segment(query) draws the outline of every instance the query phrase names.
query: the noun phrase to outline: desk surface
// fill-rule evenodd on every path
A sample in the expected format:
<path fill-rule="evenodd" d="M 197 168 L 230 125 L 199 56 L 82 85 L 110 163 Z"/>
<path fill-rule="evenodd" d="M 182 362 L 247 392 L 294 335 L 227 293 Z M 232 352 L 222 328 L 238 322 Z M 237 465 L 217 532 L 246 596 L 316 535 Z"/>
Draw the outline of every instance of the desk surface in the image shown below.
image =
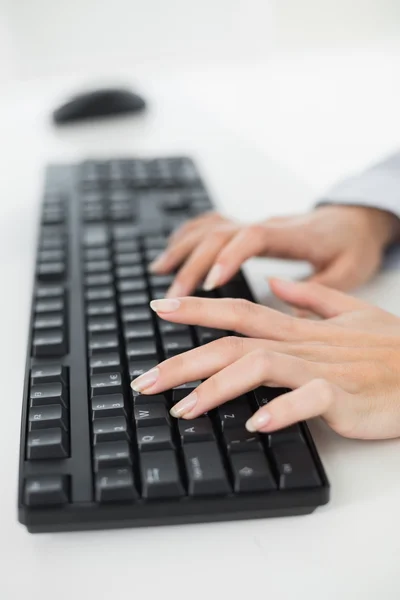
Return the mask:
<path fill-rule="evenodd" d="M 0 322 L 3 342 L 0 346 L 3 424 L 0 458 L 2 497 L 0 516 L 0 596 L 5 600 L 93 599 L 162 598 L 175 592 L 179 598 L 215 598 L 216 590 L 231 600 L 258 594 L 275 600 L 302 599 L 313 600 L 399 598 L 398 568 L 400 555 L 399 520 L 400 489 L 399 464 L 400 441 L 364 442 L 341 439 L 318 421 L 310 425 L 332 485 L 332 502 L 308 517 L 100 532 L 31 536 L 16 521 L 16 489 L 21 397 L 38 205 L 43 165 L 49 160 L 74 160 L 88 156 L 185 152 L 195 156 L 219 208 L 240 218 L 254 219 L 271 214 L 305 210 L 313 201 L 317 193 L 343 172 L 390 150 L 400 138 L 394 127 L 400 95 L 386 62 L 383 75 L 380 55 L 329 60 L 329 77 L 318 60 L 302 61 L 304 85 L 300 85 L 299 64 L 293 61 L 229 69 L 223 78 L 217 67 L 191 73 L 149 74 L 141 79 L 141 89 L 151 101 L 148 115 L 96 126 L 54 131 L 48 123 L 49 110 L 79 83 L 73 79 L 11 84 L 4 89 L 0 122 L 3 167 L 0 184 L 0 243 L 2 280 Z M 278 261 L 251 261 L 246 268 L 260 301 L 271 302 L 264 277 L 273 273 L 296 277 L 307 269 Z M 386 270 L 359 294 L 399 313 L 400 278 L 394 270 Z M 377 126 L 373 118 L 368 134 L 363 127 L 385 91 L 389 100 Z M 346 102 L 346 88 L 358 63 L 358 91 Z M 237 110 L 251 88 L 253 92 L 252 110 Z M 372 68 L 380 87 L 365 97 Z M 297 89 L 296 101 L 288 96 Z"/>

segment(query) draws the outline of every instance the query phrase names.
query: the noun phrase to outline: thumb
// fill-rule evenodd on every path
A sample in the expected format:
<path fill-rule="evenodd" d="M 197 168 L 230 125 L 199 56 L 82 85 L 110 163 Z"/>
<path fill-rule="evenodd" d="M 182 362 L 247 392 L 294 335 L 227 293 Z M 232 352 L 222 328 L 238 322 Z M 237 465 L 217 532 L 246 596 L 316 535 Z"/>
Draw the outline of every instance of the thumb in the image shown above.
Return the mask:
<path fill-rule="evenodd" d="M 275 278 L 269 280 L 271 289 L 277 297 L 286 302 L 299 308 L 310 310 L 319 315 L 325 318 L 332 318 L 343 313 L 362 309 L 368 306 L 365 302 L 336 290 L 331 289 L 315 282 L 297 282 L 285 281 Z"/>
<path fill-rule="evenodd" d="M 357 265 L 361 262 L 352 257 L 350 257 L 346 254 L 340 256 L 331 262 L 325 267 L 309 278 L 308 281 L 318 283 L 338 290 L 347 291 L 355 288 L 363 282 L 363 278 L 360 267 L 359 269 Z"/>

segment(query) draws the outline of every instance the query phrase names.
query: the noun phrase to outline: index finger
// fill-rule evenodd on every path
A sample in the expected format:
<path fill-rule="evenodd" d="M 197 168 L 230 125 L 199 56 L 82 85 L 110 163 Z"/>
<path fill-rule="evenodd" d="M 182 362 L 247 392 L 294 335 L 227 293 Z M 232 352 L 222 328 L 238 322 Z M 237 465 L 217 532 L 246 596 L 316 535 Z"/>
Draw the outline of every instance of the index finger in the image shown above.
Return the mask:
<path fill-rule="evenodd" d="M 266 339 L 288 341 L 320 341 L 330 335 L 324 323 L 305 321 L 266 307 L 241 299 L 224 298 L 218 299 L 210 299 L 194 297 L 153 300 L 150 304 L 151 308 L 162 318 L 172 322 L 203 326 L 241 333 L 246 336 Z"/>

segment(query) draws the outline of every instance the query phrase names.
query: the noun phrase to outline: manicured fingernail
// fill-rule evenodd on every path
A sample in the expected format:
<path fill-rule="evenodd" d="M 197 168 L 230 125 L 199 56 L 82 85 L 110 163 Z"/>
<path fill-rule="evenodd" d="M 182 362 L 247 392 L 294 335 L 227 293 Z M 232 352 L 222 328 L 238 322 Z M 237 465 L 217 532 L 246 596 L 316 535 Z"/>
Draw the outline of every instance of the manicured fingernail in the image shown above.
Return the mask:
<path fill-rule="evenodd" d="M 170 411 L 171 415 L 176 418 L 181 418 L 185 416 L 197 403 L 198 397 L 196 392 L 191 392 L 187 397 L 183 399 L 174 406 Z"/>
<path fill-rule="evenodd" d="M 183 287 L 180 283 L 176 282 L 174 282 L 168 290 L 166 294 L 167 299 L 173 298 L 178 296 L 182 296 L 186 295 L 184 292 Z"/>
<path fill-rule="evenodd" d="M 245 424 L 246 429 L 250 432 L 254 432 L 259 430 L 269 423 L 271 419 L 271 415 L 264 411 L 259 413 L 255 413 Z"/>
<path fill-rule="evenodd" d="M 167 313 L 172 312 L 178 309 L 181 303 L 178 299 L 174 299 L 164 299 L 152 300 L 150 303 L 150 307 L 157 313 Z"/>
<path fill-rule="evenodd" d="M 167 256 L 167 252 L 163 252 L 153 261 L 149 264 L 149 271 L 152 272 L 156 273 L 159 269 L 163 267 Z"/>
<path fill-rule="evenodd" d="M 157 381 L 159 374 L 159 368 L 154 368 L 141 375 L 131 382 L 131 386 L 133 390 L 138 392 L 142 392 L 153 385 Z"/>
<path fill-rule="evenodd" d="M 222 270 L 222 266 L 219 264 L 215 264 L 211 269 L 208 274 L 205 280 L 203 287 L 203 291 L 210 291 L 217 287 L 221 278 Z"/>

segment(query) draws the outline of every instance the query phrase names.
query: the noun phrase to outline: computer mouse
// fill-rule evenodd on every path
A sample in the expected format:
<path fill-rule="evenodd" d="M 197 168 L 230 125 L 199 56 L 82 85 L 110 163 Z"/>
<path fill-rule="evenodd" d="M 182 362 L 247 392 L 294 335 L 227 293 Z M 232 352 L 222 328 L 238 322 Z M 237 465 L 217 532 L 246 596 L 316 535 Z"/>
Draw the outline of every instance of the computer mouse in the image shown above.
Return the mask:
<path fill-rule="evenodd" d="M 102 117 L 111 117 L 116 115 L 139 112 L 143 110 L 146 106 L 144 99 L 137 94 L 127 89 L 101 89 L 93 91 L 79 94 L 72 98 L 53 112 L 53 120 L 57 125 L 65 124 Z"/>

